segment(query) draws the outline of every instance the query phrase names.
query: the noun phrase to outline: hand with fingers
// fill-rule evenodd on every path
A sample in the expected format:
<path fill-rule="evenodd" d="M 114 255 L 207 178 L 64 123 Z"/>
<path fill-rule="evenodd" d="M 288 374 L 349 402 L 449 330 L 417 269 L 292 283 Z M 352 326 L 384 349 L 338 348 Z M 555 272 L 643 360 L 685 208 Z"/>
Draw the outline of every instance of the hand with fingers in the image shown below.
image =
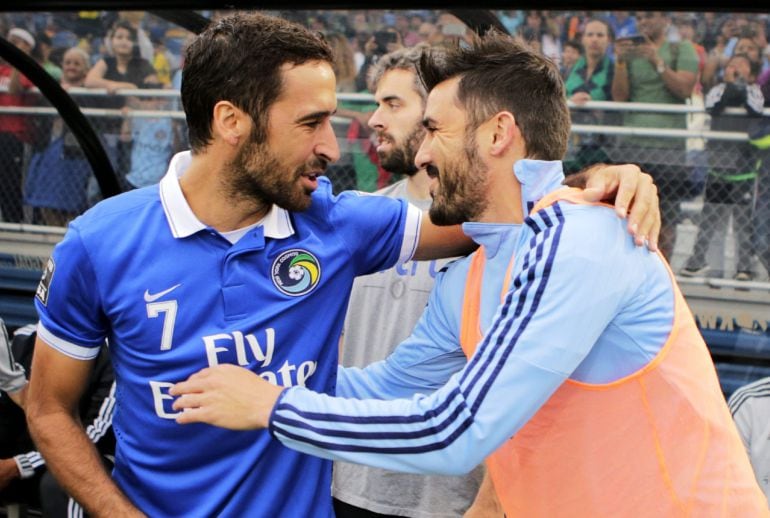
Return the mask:
<path fill-rule="evenodd" d="M 177 398 L 173 405 L 173 409 L 180 412 L 176 420 L 179 424 L 206 423 L 234 430 L 245 430 L 265 428 L 269 425 L 269 417 L 275 404 L 284 388 L 269 383 L 248 369 L 228 364 L 206 368 L 192 375 L 185 381 L 175 384 L 168 392 Z"/>

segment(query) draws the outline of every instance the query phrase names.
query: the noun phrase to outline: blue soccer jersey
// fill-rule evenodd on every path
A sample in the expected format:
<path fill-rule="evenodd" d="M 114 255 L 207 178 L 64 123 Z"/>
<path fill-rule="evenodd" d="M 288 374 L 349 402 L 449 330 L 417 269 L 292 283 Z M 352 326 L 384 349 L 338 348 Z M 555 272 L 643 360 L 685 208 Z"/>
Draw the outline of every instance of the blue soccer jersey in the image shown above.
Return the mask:
<path fill-rule="evenodd" d="M 190 161 L 189 152 L 175 156 L 162 183 L 105 200 L 73 222 L 63 241 L 55 249 L 38 291 L 39 335 L 46 343 L 73 358 L 94 359 L 105 336 L 109 341 L 117 382 L 117 405 L 113 425 L 118 442 L 114 479 L 130 499 L 149 516 L 331 516 L 331 463 L 289 450 L 272 439 L 267 432 L 235 432 L 201 424 L 182 426 L 175 423 L 169 387 L 205 367 L 225 363 L 245 366 L 273 383 L 333 393 L 336 381 L 337 345 L 353 277 L 389 267 L 412 256 L 419 232 L 420 211 L 400 200 L 347 193 L 334 197 L 328 180 L 321 178 L 308 211 L 293 214 L 274 206 L 261 223 L 233 244 L 195 218 L 184 198 L 178 180 Z"/>

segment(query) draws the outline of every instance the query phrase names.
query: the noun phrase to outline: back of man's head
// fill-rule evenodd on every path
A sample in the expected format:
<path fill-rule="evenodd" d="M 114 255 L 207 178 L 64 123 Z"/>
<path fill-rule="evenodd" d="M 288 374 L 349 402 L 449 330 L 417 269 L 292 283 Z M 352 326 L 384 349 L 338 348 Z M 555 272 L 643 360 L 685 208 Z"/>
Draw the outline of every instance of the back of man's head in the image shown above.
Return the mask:
<path fill-rule="evenodd" d="M 423 57 L 418 68 L 420 76 L 428 91 L 443 81 L 456 77 L 461 77 L 458 87 L 457 100 L 467 113 L 470 129 L 474 129 L 497 113 L 507 111 L 512 112 L 525 141 L 528 158 L 547 160 L 561 160 L 566 151 L 570 128 L 570 116 L 566 101 L 564 85 L 557 67 L 547 58 L 533 51 L 509 36 L 493 30 L 482 37 L 476 37 L 468 47 L 459 47 L 447 50 L 442 60 L 432 60 L 429 54 Z"/>
<path fill-rule="evenodd" d="M 187 120 L 190 144 L 193 152 L 201 151 L 212 141 L 211 119 L 216 102 L 227 100 L 251 116 L 254 122 L 254 135 L 258 143 L 267 139 L 267 114 L 270 107 L 280 96 L 282 83 L 281 67 L 285 64 L 298 65 L 313 61 L 333 62 L 332 50 L 322 38 L 300 25 L 280 18 L 257 14 L 237 14 L 220 19 L 195 38 L 186 49 L 182 76 L 181 97 Z"/>

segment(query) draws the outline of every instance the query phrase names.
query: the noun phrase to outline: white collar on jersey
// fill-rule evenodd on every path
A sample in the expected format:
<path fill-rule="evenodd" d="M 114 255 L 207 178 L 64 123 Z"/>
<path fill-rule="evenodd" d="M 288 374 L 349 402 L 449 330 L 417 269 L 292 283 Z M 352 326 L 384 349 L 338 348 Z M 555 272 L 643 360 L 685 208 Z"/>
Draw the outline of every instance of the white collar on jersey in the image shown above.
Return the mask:
<path fill-rule="evenodd" d="M 184 151 L 174 155 L 171 161 L 167 172 L 160 182 L 160 197 L 172 235 L 176 238 L 183 238 L 207 228 L 195 215 L 186 200 L 179 184 L 179 178 L 189 166 L 192 158 L 190 151 Z M 280 239 L 287 238 L 295 233 L 288 212 L 274 204 L 268 213 L 258 224 L 263 227 L 265 237 Z"/>

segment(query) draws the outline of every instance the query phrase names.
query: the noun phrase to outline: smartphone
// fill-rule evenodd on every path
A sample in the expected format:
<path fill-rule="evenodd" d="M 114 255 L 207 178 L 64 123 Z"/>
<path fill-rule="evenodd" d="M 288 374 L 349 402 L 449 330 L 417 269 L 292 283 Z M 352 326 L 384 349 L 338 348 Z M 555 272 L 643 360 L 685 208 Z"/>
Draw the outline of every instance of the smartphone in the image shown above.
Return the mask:
<path fill-rule="evenodd" d="M 635 35 L 637 36 L 632 36 L 620 38 L 617 39 L 618 42 L 626 41 L 630 41 L 633 45 L 639 45 L 644 44 L 648 41 L 647 40 L 644 36 L 640 35 Z"/>

